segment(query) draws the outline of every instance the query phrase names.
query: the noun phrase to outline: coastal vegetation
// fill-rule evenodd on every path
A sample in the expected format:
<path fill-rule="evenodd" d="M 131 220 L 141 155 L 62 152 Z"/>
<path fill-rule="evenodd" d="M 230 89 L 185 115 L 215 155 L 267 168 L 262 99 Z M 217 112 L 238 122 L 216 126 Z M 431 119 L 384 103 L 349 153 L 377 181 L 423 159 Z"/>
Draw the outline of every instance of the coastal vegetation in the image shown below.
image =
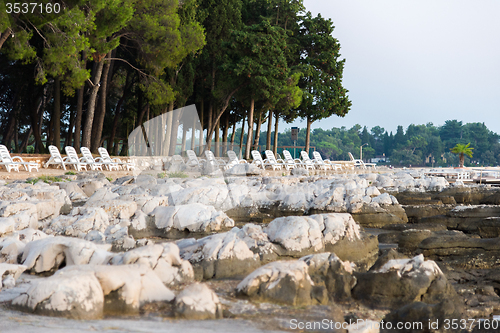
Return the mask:
<path fill-rule="evenodd" d="M 205 133 L 200 142 L 207 140 L 209 149 L 213 141 L 217 144 L 242 122 L 247 122 L 247 136 L 252 139 L 268 119 L 274 120 L 276 132 L 279 118 L 289 121 L 298 118 L 306 119 L 308 128 L 314 122 L 333 115 L 343 116 L 349 111 L 351 103 L 342 84 L 344 61 L 341 57 L 339 40 L 335 39 L 332 20 L 310 14 L 301 0 L 98 0 L 94 1 L 74 0 L 63 1 L 59 12 L 45 10 L 50 0 L 41 0 L 43 5 L 27 12 L 4 9 L 0 15 L 0 142 L 15 152 L 46 153 L 49 145 L 87 147 L 94 153 L 102 145 L 113 155 L 127 155 L 127 138 L 133 130 L 152 118 L 184 106 L 195 104 Z M 168 119 L 168 125 L 177 133 L 179 119 Z M 170 153 L 175 152 L 175 144 L 170 143 Z"/>
<path fill-rule="evenodd" d="M 470 147 L 474 147 L 474 156 L 465 153 L 462 164 L 466 166 L 496 166 L 500 164 L 500 136 L 488 129 L 484 123 L 463 123 L 457 120 L 447 120 L 441 127 L 430 123 L 419 125 L 410 124 L 404 131 L 403 126 L 398 126 L 396 133 L 386 130 L 378 125 L 369 129 L 365 126 L 356 125 L 349 129 L 344 127 L 340 128 L 325 129 L 317 128 L 312 130 L 310 135 L 311 145 L 316 150 L 320 151 L 324 158 L 328 158 L 332 160 L 349 160 L 349 152 L 359 159 L 360 146 L 367 143 L 369 144 L 363 147 L 363 160 L 378 158 L 379 162 L 395 166 L 460 166 L 460 154 L 454 154 L 451 150 L 458 144 L 465 147 L 470 142 Z M 280 146 L 293 146 L 290 129 L 278 134 Z M 306 133 L 304 129 L 300 129 L 296 146 L 304 146 Z M 265 143 L 261 139 L 260 143 L 263 148 Z M 266 132 L 260 135 L 265 136 Z"/>

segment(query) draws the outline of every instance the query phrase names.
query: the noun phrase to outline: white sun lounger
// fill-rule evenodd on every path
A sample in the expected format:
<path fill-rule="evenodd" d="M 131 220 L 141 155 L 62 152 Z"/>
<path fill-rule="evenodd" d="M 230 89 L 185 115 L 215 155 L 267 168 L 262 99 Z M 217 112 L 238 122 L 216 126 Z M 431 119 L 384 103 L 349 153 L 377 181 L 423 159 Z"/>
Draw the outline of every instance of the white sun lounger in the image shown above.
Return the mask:
<path fill-rule="evenodd" d="M 188 158 L 188 160 L 185 164 L 189 167 L 202 167 L 202 162 L 204 162 L 207 160 L 203 159 L 198 159 L 195 152 L 192 150 L 186 150 L 186 154 Z"/>
<path fill-rule="evenodd" d="M 294 165 L 295 166 L 307 169 L 314 169 L 315 167 L 313 162 L 307 157 L 307 158 L 309 162 L 308 163 L 306 159 L 305 161 L 303 156 L 302 160 L 301 160 L 297 158 L 294 159 L 291 155 L 291 153 L 287 150 L 283 150 L 283 154 L 285 163 L 290 163 Z M 301 154 L 302 156 L 302 151 Z"/>
<path fill-rule="evenodd" d="M 98 162 L 93 158 L 92 154 L 88 148 L 86 147 L 81 147 L 80 150 L 83 156 L 82 159 L 86 164 L 90 166 L 91 170 L 101 170 L 102 172 L 102 163 Z"/>
<path fill-rule="evenodd" d="M 96 161 L 105 165 L 108 169 L 109 170 L 115 169 L 118 170 L 120 166 L 121 167 L 125 170 L 126 169 L 127 171 L 135 169 L 135 165 L 133 163 L 121 161 L 119 158 L 111 158 L 106 148 L 102 147 L 98 147 L 98 151 L 100 155 L 100 158 L 96 159 Z"/>
<path fill-rule="evenodd" d="M 65 163 L 65 158 L 62 157 L 59 150 L 56 146 L 52 145 L 49 146 L 49 151 L 51 156 L 49 160 L 44 164 L 44 168 L 48 168 L 48 166 L 52 164 L 61 165 L 64 170 L 66 170 Z"/>
<path fill-rule="evenodd" d="M 66 146 L 65 149 L 67 156 L 65 163 L 69 165 L 73 165 L 76 171 L 77 170 L 78 171 L 87 170 L 86 166 L 88 165 L 84 162 L 84 158 L 79 158 L 74 147 L 70 146 Z"/>
<path fill-rule="evenodd" d="M 364 163 L 362 160 L 358 159 L 354 159 L 354 158 L 351 152 L 348 152 L 348 154 L 351 160 L 351 162 L 354 162 L 354 165 L 360 167 L 364 168 L 362 169 L 368 169 L 365 167 L 369 166 L 374 168 L 374 169 L 376 168 L 376 164 L 374 163 Z"/>
<path fill-rule="evenodd" d="M 321 167 L 326 166 L 333 170 L 338 171 L 336 170 L 342 171 L 342 165 L 334 163 L 328 160 L 323 160 L 322 156 L 321 155 L 318 151 L 314 151 L 313 154 L 315 164 Z"/>
<path fill-rule="evenodd" d="M 39 167 L 37 163 L 31 162 L 26 162 L 19 156 L 11 157 L 9 152 L 6 146 L 0 145 L 1 162 L 0 165 L 3 165 L 9 173 L 12 170 L 19 171 L 19 165 L 22 165 L 26 171 L 31 172 L 35 168 L 37 172 Z M 19 161 L 14 161 L 17 159 Z"/>
<path fill-rule="evenodd" d="M 243 159 L 239 160 L 235 152 L 231 150 L 229 150 L 228 149 L 227 154 L 229 158 L 229 162 L 225 165 L 224 169 L 226 170 L 238 164 L 247 164 L 247 161 Z"/>
<path fill-rule="evenodd" d="M 302 163 L 307 166 L 307 168 L 315 169 L 315 168 L 327 170 L 332 168 L 330 166 L 325 164 L 321 165 L 315 163 L 315 161 L 311 160 L 307 152 L 305 151 L 301 151 Z"/>
<path fill-rule="evenodd" d="M 208 162 L 212 163 L 213 165 L 222 168 L 224 168 L 226 164 L 222 159 L 216 159 L 212 151 L 208 150 L 205 151 L 205 155 L 206 157 Z"/>
<path fill-rule="evenodd" d="M 287 166 L 285 162 L 281 159 L 276 159 L 273 152 L 270 150 L 266 150 L 265 152 L 266 158 L 264 161 L 264 166 L 270 166 L 274 169 L 273 170 L 279 169 L 277 170 L 281 170 L 282 166 Z"/>

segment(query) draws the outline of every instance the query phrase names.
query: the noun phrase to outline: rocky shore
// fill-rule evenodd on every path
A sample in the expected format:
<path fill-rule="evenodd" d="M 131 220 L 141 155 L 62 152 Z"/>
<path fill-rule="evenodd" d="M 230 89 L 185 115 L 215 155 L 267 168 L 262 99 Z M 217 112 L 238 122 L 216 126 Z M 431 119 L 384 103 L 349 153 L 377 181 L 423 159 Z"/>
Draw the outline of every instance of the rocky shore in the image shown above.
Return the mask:
<path fill-rule="evenodd" d="M 421 170 L 392 170 L 354 174 L 308 175 L 307 171 L 288 176 L 266 175 L 251 166 L 239 165 L 226 172 L 174 173 L 187 178 L 165 177 L 165 173 L 149 172 L 112 179 L 101 172 L 84 172 L 44 181 L 0 180 L 0 302 L 7 327 L 15 327 L 7 318 L 21 318 L 43 329 L 46 317 L 62 317 L 55 324 L 85 330 L 88 322 L 102 328 L 108 320 L 124 330 L 131 319 L 130 331 L 140 331 L 141 322 L 153 331 L 169 331 L 173 326 L 189 332 L 188 327 L 212 328 L 217 332 L 246 331 L 296 331 L 302 323 L 317 323 L 327 319 L 331 324 L 302 330 L 328 332 L 385 332 L 387 328 L 364 329 L 355 322 L 374 323 L 439 322 L 439 326 L 414 332 L 491 332 L 478 326 L 479 319 L 493 323 L 500 310 L 500 189 L 482 185 L 465 185 L 459 181 L 452 184 L 442 177 L 426 177 Z M 469 320 L 472 325 L 451 330 L 446 327 L 447 320 Z M 413 332 L 393 328 L 390 332 Z"/>

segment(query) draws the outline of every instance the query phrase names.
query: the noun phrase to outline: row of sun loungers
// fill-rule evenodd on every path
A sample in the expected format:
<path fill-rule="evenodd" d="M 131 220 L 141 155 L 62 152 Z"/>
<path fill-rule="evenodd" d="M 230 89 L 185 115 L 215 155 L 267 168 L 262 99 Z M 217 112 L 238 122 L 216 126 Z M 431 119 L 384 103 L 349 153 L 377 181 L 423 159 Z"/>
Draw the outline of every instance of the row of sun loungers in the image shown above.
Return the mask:
<path fill-rule="evenodd" d="M 50 158 L 44 165 L 45 169 L 51 165 L 60 165 L 65 171 L 67 166 L 72 166 L 78 171 L 87 170 L 87 166 L 91 170 L 102 170 L 104 168 L 110 171 L 115 170 L 132 170 L 136 167 L 131 163 L 122 161 L 118 158 L 111 158 L 105 147 L 100 147 L 98 150 L 100 157 L 94 158 L 89 149 L 85 147 L 79 148 L 83 157 L 79 157 L 74 147 L 68 146 L 64 148 L 67 156 L 63 158 L 56 146 L 49 146 Z M 253 160 L 251 163 L 263 169 L 270 168 L 273 170 L 290 170 L 297 168 L 328 170 L 339 171 L 343 171 L 343 165 L 332 162 L 328 160 L 323 160 L 320 153 L 316 151 L 313 152 L 313 159 L 310 158 L 307 152 L 302 151 L 301 154 L 302 159 L 293 158 L 288 150 L 283 150 L 283 158 L 276 158 L 271 150 L 265 150 L 265 158 L 264 160 L 259 152 L 254 149 L 251 153 Z M 203 163 L 208 162 L 214 166 L 226 170 L 238 164 L 249 163 L 245 160 L 239 159 L 234 151 L 227 151 L 228 161 L 221 158 L 216 158 L 210 150 L 205 151 L 205 159 L 198 158 L 193 150 L 186 150 L 187 158 L 186 166 L 191 167 L 202 166 Z M 4 145 L 0 145 L 1 166 L 4 166 L 8 172 L 13 170 L 18 172 L 21 165 L 25 170 L 30 172 L 34 169 L 38 171 L 38 163 L 26 162 L 19 156 L 11 157 L 9 151 Z M 366 169 L 367 165 L 375 168 L 375 164 L 369 163 L 365 163 L 361 160 L 355 160 L 350 152 L 349 154 L 352 168 L 356 166 Z M 184 163 L 183 157 L 174 154 L 171 161 L 175 162 Z"/>
<path fill-rule="evenodd" d="M 293 158 L 288 150 L 283 151 L 284 159 L 276 158 L 271 150 L 265 150 L 266 159 L 263 159 L 259 151 L 253 150 L 251 154 L 253 160 L 251 163 L 263 169 L 270 168 L 273 170 L 290 170 L 296 168 L 314 169 L 339 171 L 343 170 L 343 164 L 334 163 L 328 160 L 323 160 L 320 153 L 316 151 L 313 154 L 314 159 L 310 159 L 309 155 L 304 151 L 301 152 L 302 159 Z M 208 162 L 214 166 L 226 170 L 238 164 L 245 163 L 249 163 L 245 160 L 239 159 L 234 151 L 227 151 L 228 161 L 221 158 L 216 158 L 210 150 L 205 151 L 205 159 L 199 158 L 193 150 L 186 150 L 187 160 L 186 167 L 201 167 L 204 163 Z M 371 163 L 365 163 L 360 160 L 354 160 L 351 153 L 352 164 L 348 164 L 353 168 L 357 166 L 364 169 L 368 166 L 375 168 L 375 164 Z M 172 157 L 172 161 L 180 163 L 185 163 L 181 156 L 176 155 Z"/>
<path fill-rule="evenodd" d="M 73 166 L 78 171 L 87 170 L 87 166 L 92 170 L 103 170 L 103 167 L 110 171 L 115 170 L 117 171 L 121 169 L 126 170 L 133 170 L 135 167 L 133 163 L 123 162 L 118 158 L 114 158 L 112 159 L 106 149 L 102 147 L 98 148 L 100 157 L 94 158 L 89 149 L 85 147 L 81 147 L 80 150 L 83 157 L 79 157 L 74 147 L 69 146 L 65 147 L 66 154 L 67 156 L 63 158 L 56 146 L 49 146 L 50 158 L 44 165 L 45 169 L 52 165 L 60 165 L 65 171 L 67 166 Z M 0 155 L 1 159 L 0 166 L 5 167 L 8 172 L 13 170 L 19 172 L 19 167 L 22 166 L 25 170 L 30 172 L 34 170 L 38 171 L 39 165 L 33 162 L 26 162 L 19 156 L 11 157 L 9 152 L 6 146 L 0 144 Z"/>

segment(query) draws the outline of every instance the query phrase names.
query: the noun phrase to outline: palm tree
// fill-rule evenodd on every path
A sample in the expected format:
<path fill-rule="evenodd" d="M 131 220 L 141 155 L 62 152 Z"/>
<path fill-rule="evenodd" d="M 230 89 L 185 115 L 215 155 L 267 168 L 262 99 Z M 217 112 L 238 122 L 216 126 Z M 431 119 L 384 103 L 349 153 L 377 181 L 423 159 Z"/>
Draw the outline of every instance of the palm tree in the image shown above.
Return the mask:
<path fill-rule="evenodd" d="M 470 144 L 469 142 L 467 145 L 462 144 L 458 144 L 454 147 L 451 149 L 450 149 L 452 153 L 459 154 L 459 158 L 460 162 L 458 163 L 460 164 L 459 166 L 463 168 L 464 166 L 464 162 L 465 158 L 464 155 L 467 155 L 468 157 L 472 157 L 473 153 L 472 150 L 475 148 L 469 148 Z"/>

